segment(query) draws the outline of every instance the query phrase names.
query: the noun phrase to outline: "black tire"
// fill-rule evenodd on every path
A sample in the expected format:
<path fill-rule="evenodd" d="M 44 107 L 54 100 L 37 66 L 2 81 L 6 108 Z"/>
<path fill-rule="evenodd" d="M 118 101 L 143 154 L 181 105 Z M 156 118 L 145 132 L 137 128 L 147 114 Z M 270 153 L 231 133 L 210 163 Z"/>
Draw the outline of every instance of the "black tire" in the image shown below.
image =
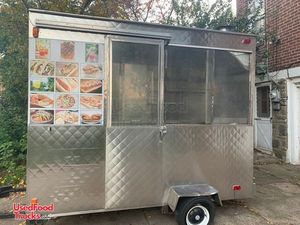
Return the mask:
<path fill-rule="evenodd" d="M 175 213 L 175 217 L 178 224 L 179 225 L 192 225 L 190 224 L 199 225 L 210 225 L 213 223 L 215 214 L 215 206 L 214 204 L 209 197 L 196 197 L 194 198 L 189 198 L 183 199 L 179 201 L 179 205 L 176 210 Z"/>

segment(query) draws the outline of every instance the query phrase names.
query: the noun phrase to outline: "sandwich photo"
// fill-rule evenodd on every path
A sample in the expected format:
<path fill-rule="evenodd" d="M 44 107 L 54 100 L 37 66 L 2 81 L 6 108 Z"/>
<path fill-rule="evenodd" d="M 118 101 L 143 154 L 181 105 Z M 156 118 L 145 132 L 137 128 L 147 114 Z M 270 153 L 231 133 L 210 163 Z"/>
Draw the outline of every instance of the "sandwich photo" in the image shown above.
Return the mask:
<path fill-rule="evenodd" d="M 85 79 L 81 79 L 80 86 L 80 92 L 83 93 L 102 93 L 102 81 L 100 80 L 93 80 Z"/>
<path fill-rule="evenodd" d="M 81 95 L 80 98 L 80 104 L 81 108 L 86 109 L 101 109 L 102 107 L 102 95 Z"/>
<path fill-rule="evenodd" d="M 96 111 L 81 111 L 80 117 L 81 123 L 82 124 L 101 124 L 102 122 L 102 114 L 100 112 Z"/>
<path fill-rule="evenodd" d="M 59 125 L 70 124 L 78 124 L 79 122 L 79 117 L 78 112 L 77 110 L 73 110 L 61 111 L 57 110 L 55 113 L 55 124 Z"/>
<path fill-rule="evenodd" d="M 58 62 L 56 66 L 56 74 L 57 76 L 72 77 L 78 77 L 79 71 L 79 67 L 77 63 L 68 63 Z"/>
<path fill-rule="evenodd" d="M 100 65 L 96 64 L 83 64 L 82 67 L 81 72 L 81 76 L 85 78 L 98 78 L 100 75 L 102 71 L 102 67 Z"/>
<path fill-rule="evenodd" d="M 30 107 L 33 108 L 52 108 L 53 106 L 54 101 L 53 98 L 53 94 L 43 94 L 35 93 L 30 95 Z"/>
<path fill-rule="evenodd" d="M 55 63 L 53 62 L 48 61 L 44 60 L 33 60 L 31 61 L 30 62 L 30 71 L 31 75 L 46 76 L 54 76 L 55 70 Z"/>

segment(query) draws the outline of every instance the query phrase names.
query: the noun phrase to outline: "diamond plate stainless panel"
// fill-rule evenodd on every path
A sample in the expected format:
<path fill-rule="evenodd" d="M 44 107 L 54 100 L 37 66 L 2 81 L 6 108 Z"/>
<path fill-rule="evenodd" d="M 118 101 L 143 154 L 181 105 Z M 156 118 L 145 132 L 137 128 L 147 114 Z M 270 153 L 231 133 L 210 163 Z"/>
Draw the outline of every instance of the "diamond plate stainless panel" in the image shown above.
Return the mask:
<path fill-rule="evenodd" d="M 163 142 L 163 163 L 164 179 L 167 183 L 166 187 L 183 184 L 189 184 L 206 183 L 216 188 L 219 192 L 222 200 L 237 198 L 244 198 L 252 196 L 253 171 L 253 140 L 252 136 L 253 130 L 252 126 L 232 125 L 210 125 L 182 126 L 167 126 L 167 133 Z M 238 183 L 242 186 L 242 190 L 234 196 L 231 186 Z"/>
<path fill-rule="evenodd" d="M 161 205 L 163 192 L 162 171 L 162 158 L 161 147 L 159 141 L 159 128 L 143 127 L 129 127 L 117 128 L 111 127 L 107 131 L 106 164 L 106 179 L 105 183 L 106 195 L 106 208 L 130 208 L 152 206 L 156 206 Z"/>
<path fill-rule="evenodd" d="M 34 197 L 38 198 L 41 204 L 55 203 L 55 212 L 68 212 L 95 209 L 104 208 L 104 201 L 105 149 L 105 128 L 101 127 L 73 126 L 65 126 L 63 127 L 51 127 L 51 131 L 46 127 L 28 127 L 28 134 L 27 176 L 27 192 L 29 200 Z"/>

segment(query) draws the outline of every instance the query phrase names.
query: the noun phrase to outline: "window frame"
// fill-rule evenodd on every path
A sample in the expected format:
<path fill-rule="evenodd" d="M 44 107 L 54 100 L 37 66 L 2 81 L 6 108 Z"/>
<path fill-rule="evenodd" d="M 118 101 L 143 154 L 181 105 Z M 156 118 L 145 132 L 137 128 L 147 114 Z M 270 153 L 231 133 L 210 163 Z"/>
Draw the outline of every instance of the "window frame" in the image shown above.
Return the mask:
<path fill-rule="evenodd" d="M 164 94 L 164 84 L 163 86 L 164 78 L 164 64 L 165 66 L 164 57 L 164 49 L 165 41 L 162 39 L 154 39 L 134 37 L 118 36 L 108 35 L 106 41 L 106 46 L 109 50 L 106 56 L 108 60 L 107 60 L 109 71 L 109 79 L 107 79 L 108 87 L 108 91 L 107 96 L 108 100 L 107 121 L 107 127 L 124 127 L 128 126 L 129 127 L 142 126 L 153 127 L 162 126 L 164 121 L 163 120 L 164 104 L 163 102 L 164 98 L 163 92 Z M 157 124 L 134 124 L 112 125 L 112 97 L 113 87 L 112 80 L 113 82 L 112 75 L 113 77 L 112 70 L 113 65 L 112 60 L 112 48 L 113 42 L 118 42 L 138 44 L 142 44 L 157 45 L 158 47 L 158 65 L 157 63 L 158 69 L 158 98 L 157 105 L 158 103 L 157 112 Z"/>

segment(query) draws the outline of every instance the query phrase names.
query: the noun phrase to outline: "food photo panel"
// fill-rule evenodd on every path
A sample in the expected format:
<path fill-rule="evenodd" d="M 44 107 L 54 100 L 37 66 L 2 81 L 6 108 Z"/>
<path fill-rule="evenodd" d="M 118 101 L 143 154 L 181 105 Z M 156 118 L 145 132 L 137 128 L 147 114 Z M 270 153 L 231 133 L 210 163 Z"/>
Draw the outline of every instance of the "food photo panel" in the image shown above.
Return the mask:
<path fill-rule="evenodd" d="M 53 92 L 54 90 L 54 78 L 50 77 L 46 78 L 47 77 L 31 77 L 30 80 L 30 90 L 33 91 L 49 92 Z"/>
<path fill-rule="evenodd" d="M 35 57 L 38 59 L 49 59 L 50 57 L 50 40 L 44 39 L 36 39 L 35 46 Z"/>
<path fill-rule="evenodd" d="M 78 109 L 79 107 L 78 100 L 78 95 L 72 94 L 66 94 L 68 93 L 60 94 L 56 93 L 55 105 L 56 109 L 62 109 L 60 110 L 69 109 Z"/>
<path fill-rule="evenodd" d="M 98 44 L 90 43 L 86 43 L 85 48 L 85 58 L 86 62 L 93 63 L 97 63 L 99 58 L 99 49 Z"/>
<path fill-rule="evenodd" d="M 60 50 L 60 54 L 62 62 L 63 61 L 65 60 L 66 61 L 74 61 L 75 53 L 75 42 L 73 41 L 61 41 Z"/>
<path fill-rule="evenodd" d="M 71 63 L 61 62 L 57 62 L 56 65 L 56 76 L 71 77 L 78 77 L 79 75 L 79 67 L 78 63 Z"/>
<path fill-rule="evenodd" d="M 79 92 L 79 79 L 77 78 L 66 78 L 60 77 L 62 78 L 57 78 L 55 79 L 55 83 L 56 91 L 59 92 Z"/>
<path fill-rule="evenodd" d="M 53 62 L 45 60 L 31 60 L 30 63 L 30 75 L 43 76 L 54 76 L 55 74 L 55 62 Z"/>
<path fill-rule="evenodd" d="M 80 84 L 80 92 L 83 93 L 96 93 L 101 94 L 102 92 L 102 84 L 103 84 L 102 80 L 97 80 L 85 79 L 81 79 Z"/>
<path fill-rule="evenodd" d="M 55 113 L 55 124 L 58 125 L 74 125 L 79 124 L 79 114 L 78 110 L 56 110 Z"/>
<path fill-rule="evenodd" d="M 31 93 L 30 96 L 30 108 L 53 108 L 54 106 L 54 94 L 52 93 Z"/>
<path fill-rule="evenodd" d="M 80 98 L 80 108 L 83 109 L 102 109 L 102 102 L 103 100 L 102 95 L 81 95 Z"/>
<path fill-rule="evenodd" d="M 98 125 L 96 124 L 100 125 L 104 123 L 102 123 L 103 120 L 101 111 L 97 110 L 81 110 L 80 115 L 80 120 L 81 124 Z"/>
<path fill-rule="evenodd" d="M 52 110 L 30 110 L 30 123 L 33 124 L 43 125 L 44 124 L 53 124 L 54 116 L 54 111 Z"/>
<path fill-rule="evenodd" d="M 97 78 L 98 78 L 98 80 L 103 73 L 102 65 L 101 67 L 99 64 L 86 63 L 88 64 L 81 64 L 81 77 L 84 78 L 90 78 L 94 79 Z"/>

